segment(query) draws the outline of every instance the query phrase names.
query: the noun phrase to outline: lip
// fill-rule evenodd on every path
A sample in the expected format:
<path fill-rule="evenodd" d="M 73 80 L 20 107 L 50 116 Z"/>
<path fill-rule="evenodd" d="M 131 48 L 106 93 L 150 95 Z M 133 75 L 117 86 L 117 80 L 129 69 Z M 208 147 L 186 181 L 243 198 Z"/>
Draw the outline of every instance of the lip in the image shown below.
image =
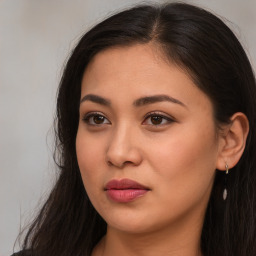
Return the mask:
<path fill-rule="evenodd" d="M 128 179 L 123 179 L 119 180 L 113 179 L 107 183 L 104 189 L 109 199 L 113 200 L 113 201 L 121 203 L 125 203 L 133 201 L 138 198 L 141 197 L 147 193 L 150 189 L 147 187 L 135 181 Z"/>

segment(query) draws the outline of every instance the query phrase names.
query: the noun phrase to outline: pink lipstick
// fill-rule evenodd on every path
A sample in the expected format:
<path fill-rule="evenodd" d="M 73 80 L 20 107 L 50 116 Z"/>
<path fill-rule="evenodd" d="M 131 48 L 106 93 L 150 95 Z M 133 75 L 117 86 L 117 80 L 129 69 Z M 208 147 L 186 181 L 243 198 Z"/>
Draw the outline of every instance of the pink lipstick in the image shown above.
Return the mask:
<path fill-rule="evenodd" d="M 108 197 L 115 202 L 124 203 L 132 201 L 142 196 L 150 190 L 150 189 L 132 180 L 128 179 L 123 179 L 121 180 L 112 180 L 107 183 L 105 187 L 105 191 L 106 191 Z"/>

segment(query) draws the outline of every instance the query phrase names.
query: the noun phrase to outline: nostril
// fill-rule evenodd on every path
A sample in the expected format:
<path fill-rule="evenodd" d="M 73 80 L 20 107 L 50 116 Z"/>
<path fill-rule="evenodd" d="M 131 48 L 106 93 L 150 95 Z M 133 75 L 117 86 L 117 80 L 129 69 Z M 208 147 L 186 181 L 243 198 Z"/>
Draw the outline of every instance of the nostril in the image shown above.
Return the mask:
<path fill-rule="evenodd" d="M 131 161 L 126 161 L 120 164 L 115 164 L 113 163 L 109 160 L 106 161 L 108 166 L 118 166 L 119 168 L 123 168 L 125 165 L 130 164 L 135 164 Z"/>
<path fill-rule="evenodd" d="M 133 164 L 133 162 L 131 161 L 125 161 L 123 164 L 123 165 L 128 164 Z"/>
<path fill-rule="evenodd" d="M 116 147 L 108 148 L 108 149 L 105 156 L 105 161 L 108 166 L 115 166 L 119 168 L 123 168 L 127 165 L 136 166 L 140 164 L 142 160 L 142 156 L 137 148 L 134 147 L 128 148 L 127 144 L 126 147 L 122 146 L 121 148 Z"/>

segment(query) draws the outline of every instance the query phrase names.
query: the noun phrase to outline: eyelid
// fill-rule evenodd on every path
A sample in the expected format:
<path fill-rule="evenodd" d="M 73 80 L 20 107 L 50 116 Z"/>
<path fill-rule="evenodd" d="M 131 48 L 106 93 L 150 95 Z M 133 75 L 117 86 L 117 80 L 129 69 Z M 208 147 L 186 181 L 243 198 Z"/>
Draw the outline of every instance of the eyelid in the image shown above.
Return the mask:
<path fill-rule="evenodd" d="M 175 118 L 162 112 L 158 111 L 153 111 L 148 113 L 143 117 L 143 121 L 142 124 L 145 125 L 150 125 L 155 127 L 159 126 L 163 126 L 171 123 L 176 122 Z M 100 126 L 106 124 L 107 124 L 111 124 L 108 117 L 106 117 L 106 115 L 101 112 L 96 111 L 92 111 L 83 115 L 82 120 L 87 124 L 93 126 Z M 168 123 L 160 124 L 145 124 L 146 120 L 153 116 L 158 116 L 162 118 Z M 96 123 L 93 124 L 89 122 L 89 119 L 95 116 L 102 116 L 104 119 L 104 122 L 100 124 L 96 124 Z M 107 123 L 105 121 L 106 119 L 107 121 Z"/>
<path fill-rule="evenodd" d="M 106 116 L 106 115 L 100 112 L 94 111 L 90 112 L 89 112 L 83 115 L 82 120 L 88 124 L 88 125 L 95 126 L 100 126 L 106 124 L 111 124 L 111 123 L 107 117 Z M 93 116 L 101 116 L 105 118 L 106 121 L 107 119 L 108 123 L 96 124 L 91 124 L 87 121 L 92 117 L 95 117 Z"/>
<path fill-rule="evenodd" d="M 170 123 L 176 122 L 175 118 L 169 115 L 165 114 L 161 113 L 163 112 L 158 111 L 155 111 L 148 113 L 144 116 L 144 120 L 143 123 L 149 118 L 153 116 L 159 116 L 166 120 L 169 124 Z M 155 125 L 151 124 L 151 125 L 157 127 L 155 126 L 160 126 L 165 125 L 167 124 L 163 124 Z"/>

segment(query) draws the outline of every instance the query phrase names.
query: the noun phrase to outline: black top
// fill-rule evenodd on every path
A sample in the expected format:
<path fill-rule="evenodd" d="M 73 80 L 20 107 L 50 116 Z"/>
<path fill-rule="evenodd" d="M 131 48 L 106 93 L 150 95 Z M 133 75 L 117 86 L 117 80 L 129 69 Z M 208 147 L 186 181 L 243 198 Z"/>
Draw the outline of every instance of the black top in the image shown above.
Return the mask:
<path fill-rule="evenodd" d="M 11 255 L 12 256 L 32 256 L 32 253 L 28 250 L 22 250 L 24 251 L 17 252 Z"/>

